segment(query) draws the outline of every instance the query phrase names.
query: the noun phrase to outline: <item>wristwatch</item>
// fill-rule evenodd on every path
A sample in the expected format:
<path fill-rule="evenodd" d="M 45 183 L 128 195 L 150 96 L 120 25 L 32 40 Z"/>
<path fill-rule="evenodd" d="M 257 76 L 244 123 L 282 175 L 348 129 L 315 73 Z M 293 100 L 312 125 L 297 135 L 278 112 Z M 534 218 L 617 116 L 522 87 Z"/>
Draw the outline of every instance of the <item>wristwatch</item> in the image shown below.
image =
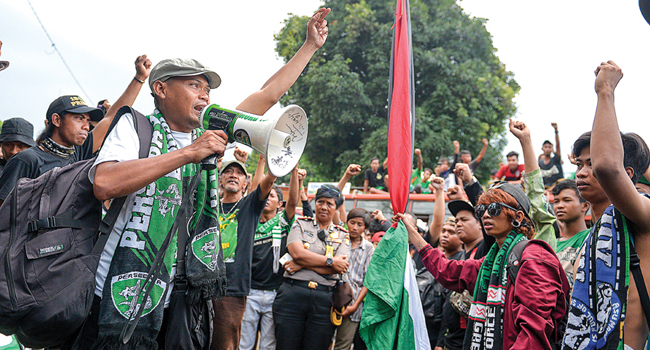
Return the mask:
<path fill-rule="evenodd" d="M 326 260 L 326 265 L 329 267 L 331 267 L 333 263 L 333 259 L 329 257 Z"/>

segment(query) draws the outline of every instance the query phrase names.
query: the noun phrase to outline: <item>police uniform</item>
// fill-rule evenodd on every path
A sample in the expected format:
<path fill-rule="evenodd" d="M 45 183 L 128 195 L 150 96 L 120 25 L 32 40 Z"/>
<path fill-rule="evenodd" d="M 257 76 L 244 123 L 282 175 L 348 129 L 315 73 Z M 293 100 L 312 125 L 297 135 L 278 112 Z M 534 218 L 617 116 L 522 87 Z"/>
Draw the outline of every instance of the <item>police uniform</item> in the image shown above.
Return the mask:
<path fill-rule="evenodd" d="M 277 350 L 290 349 L 328 349 L 335 327 L 330 320 L 330 312 L 333 287 L 341 275 L 337 274 L 323 276 L 306 267 L 292 274 L 285 272 L 285 281 L 278 291 L 273 308 L 277 346 Z M 318 223 L 315 219 L 308 217 L 299 217 L 294 223 L 287 238 L 287 245 L 298 242 L 306 249 L 317 254 L 330 257 L 343 256 L 348 256 L 350 252 L 350 243 L 349 236 L 346 230 L 339 226 L 332 224 L 325 230 L 325 239 L 321 240 L 318 235 L 320 228 Z"/>

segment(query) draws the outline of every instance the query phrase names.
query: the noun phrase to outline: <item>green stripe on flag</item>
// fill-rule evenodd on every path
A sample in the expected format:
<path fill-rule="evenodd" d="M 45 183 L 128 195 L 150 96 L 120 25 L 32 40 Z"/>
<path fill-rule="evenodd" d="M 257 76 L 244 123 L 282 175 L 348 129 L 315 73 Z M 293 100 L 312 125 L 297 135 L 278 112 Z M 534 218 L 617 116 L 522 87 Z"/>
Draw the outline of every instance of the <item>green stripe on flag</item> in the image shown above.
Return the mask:
<path fill-rule="evenodd" d="M 372 258 L 363 284 L 369 289 L 364 304 L 360 326 L 360 334 L 369 349 L 383 350 L 390 349 L 416 349 L 415 344 L 416 340 L 413 320 L 409 312 L 409 302 L 417 301 L 419 305 L 419 295 L 415 295 L 416 300 L 411 300 L 404 283 L 408 252 L 407 229 L 403 223 L 399 222 L 397 228 L 390 228 L 378 245 Z M 419 312 L 423 313 L 420 305 Z"/>

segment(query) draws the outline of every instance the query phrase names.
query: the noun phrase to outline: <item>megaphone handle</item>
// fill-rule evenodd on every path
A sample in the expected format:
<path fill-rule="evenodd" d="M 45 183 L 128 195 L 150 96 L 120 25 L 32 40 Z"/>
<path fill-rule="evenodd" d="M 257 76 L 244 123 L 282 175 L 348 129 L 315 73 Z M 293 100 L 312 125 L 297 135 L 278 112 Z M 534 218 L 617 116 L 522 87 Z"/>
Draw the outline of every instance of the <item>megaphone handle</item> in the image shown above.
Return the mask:
<path fill-rule="evenodd" d="M 205 158 L 201 161 L 201 165 L 203 169 L 209 170 L 213 170 L 216 169 L 217 165 L 217 155 L 212 155 Z"/>

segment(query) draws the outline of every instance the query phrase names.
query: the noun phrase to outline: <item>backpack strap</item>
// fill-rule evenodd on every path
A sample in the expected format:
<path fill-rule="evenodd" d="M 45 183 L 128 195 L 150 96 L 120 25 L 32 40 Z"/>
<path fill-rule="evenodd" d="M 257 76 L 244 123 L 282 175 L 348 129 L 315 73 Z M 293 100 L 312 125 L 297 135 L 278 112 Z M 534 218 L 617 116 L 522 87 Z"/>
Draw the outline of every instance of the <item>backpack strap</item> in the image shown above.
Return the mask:
<path fill-rule="evenodd" d="M 138 135 L 140 147 L 139 150 L 139 159 L 147 158 L 153 134 L 153 127 L 147 118 L 143 115 L 129 106 L 123 106 L 118 111 L 109 127 L 106 135 L 109 135 L 119 120 L 123 115 L 128 113 L 133 116 L 134 127 Z M 126 200 L 127 195 L 113 200 L 109 209 L 101 221 L 98 230 L 99 236 L 92 252 L 93 255 L 100 255 L 102 252 L 115 223 Z M 102 147 L 106 139 L 102 141 Z"/>
<path fill-rule="evenodd" d="M 624 227 L 628 230 L 629 246 L 630 271 L 633 276 L 637 289 L 647 324 L 650 325 L 650 298 L 647 291 L 643 275 L 640 266 L 640 258 L 636 252 L 633 237 L 632 237 L 635 232 L 632 225 L 628 225 L 627 221 L 623 215 L 621 215 Z"/>
<path fill-rule="evenodd" d="M 521 258 L 524 250 L 530 241 L 528 240 L 522 240 L 515 244 L 507 258 L 507 266 L 508 276 L 512 283 L 514 283 L 516 279 L 521 263 Z"/>

